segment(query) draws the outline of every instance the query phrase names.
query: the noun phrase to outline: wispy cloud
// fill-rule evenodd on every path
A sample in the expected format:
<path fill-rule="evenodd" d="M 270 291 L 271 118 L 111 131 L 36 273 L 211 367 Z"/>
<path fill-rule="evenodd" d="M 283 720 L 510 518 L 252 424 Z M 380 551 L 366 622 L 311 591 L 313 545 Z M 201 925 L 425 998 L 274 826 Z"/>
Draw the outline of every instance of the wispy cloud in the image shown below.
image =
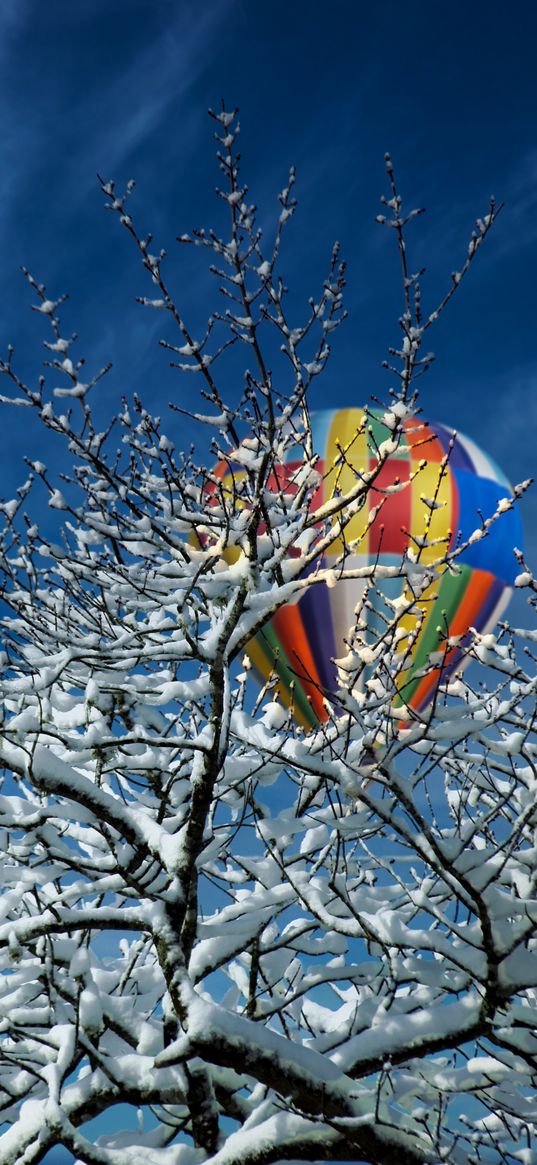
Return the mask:
<path fill-rule="evenodd" d="M 123 69 L 111 78 L 104 92 L 97 86 L 81 100 L 77 120 L 69 137 L 76 138 L 82 131 L 83 137 L 80 147 L 88 158 L 103 159 L 119 167 L 160 128 L 173 106 L 181 111 L 181 101 L 206 69 L 212 54 L 213 45 L 232 0 L 211 0 L 201 6 L 195 20 L 186 21 L 184 11 L 178 11 L 156 39 L 132 55 Z M 181 148 L 181 137 L 186 128 L 187 114 L 183 109 L 183 116 L 175 127 L 178 140 L 175 145 Z"/>
<path fill-rule="evenodd" d="M 17 79 L 17 58 L 24 55 L 24 43 L 31 31 L 31 5 L 24 0 L 2 0 L 0 7 L 0 66 L 9 64 L 10 81 L 5 76 L 0 91 L 0 117 L 4 161 L 0 177 L 0 228 L 6 230 L 22 196 L 29 202 L 44 170 L 62 172 L 62 200 L 66 206 L 71 198 L 79 200 L 95 188 L 95 169 L 121 170 L 129 157 L 161 129 L 174 106 L 180 115 L 182 101 L 207 66 L 231 0 L 211 0 L 201 6 L 194 20 L 186 19 L 183 5 L 171 10 L 165 26 L 160 25 L 153 38 L 137 44 L 135 52 L 125 53 L 108 70 L 77 76 L 76 52 L 54 76 L 49 67 L 46 85 L 37 73 L 34 84 L 23 89 Z M 183 122 L 175 127 L 178 137 L 189 133 L 188 112 L 185 108 Z"/>
<path fill-rule="evenodd" d="M 25 26 L 30 12 L 31 0 L 3 0 L 0 10 L 0 28 L 1 32 L 0 49 L 0 59 L 4 60 L 10 49 L 12 38 Z"/>
<path fill-rule="evenodd" d="M 533 147 L 521 156 L 518 164 L 506 185 L 503 195 L 509 225 L 509 229 L 503 232 L 500 247 L 501 254 L 522 246 L 526 246 L 537 239 L 537 148 Z"/>
<path fill-rule="evenodd" d="M 0 6 L 0 120 L 2 139 L 2 165 L 0 169 L 0 214 L 2 218 L 7 215 L 20 187 L 20 179 L 26 165 L 26 158 L 31 157 L 34 138 L 34 127 L 21 114 L 21 110 L 8 80 L 9 64 L 22 38 L 30 16 L 30 0 L 5 0 Z"/>

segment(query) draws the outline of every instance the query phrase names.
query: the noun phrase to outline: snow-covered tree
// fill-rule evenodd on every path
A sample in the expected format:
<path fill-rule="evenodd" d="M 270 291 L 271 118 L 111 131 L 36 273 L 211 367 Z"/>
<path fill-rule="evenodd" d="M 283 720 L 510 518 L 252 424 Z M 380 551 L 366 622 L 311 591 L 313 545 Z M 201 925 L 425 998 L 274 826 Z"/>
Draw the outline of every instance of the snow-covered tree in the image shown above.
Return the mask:
<path fill-rule="evenodd" d="M 222 237 L 203 230 L 180 239 L 208 251 L 224 300 L 198 338 L 169 288 L 164 259 L 136 229 L 126 195 L 103 181 L 107 203 L 132 238 L 154 288 L 144 304 L 162 313 L 164 341 L 190 387 L 203 384 L 199 409 L 186 410 L 208 437 L 201 457 L 179 448 L 177 416 L 165 428 L 135 397 L 103 433 L 92 420 L 91 391 L 106 370 L 88 376 L 61 324 L 61 303 L 26 273 L 47 329 L 47 378 L 28 384 L 10 351 L 1 363 L 5 403 L 32 408 L 71 454 L 72 470 L 60 483 L 37 461 L 15 499 L 3 502 L 0 839 L 2 875 L 0 1096 L 2 1165 L 34 1165 L 60 1143 L 85 1165 L 263 1165 L 282 1161 L 365 1161 L 372 1165 L 533 1161 L 537 1152 L 537 949 L 537 840 L 534 634 L 502 627 L 465 645 L 475 667 L 442 684 L 428 713 L 395 710 L 402 659 L 421 596 L 435 572 L 458 567 L 442 545 L 432 563 L 409 552 L 397 566 L 349 567 L 347 528 L 358 511 L 373 522 L 367 496 L 371 482 L 400 440 L 402 420 L 417 409 L 416 380 L 431 362 L 423 341 L 439 310 L 421 314 L 419 278 L 407 269 L 405 217 L 389 160 L 385 223 L 393 228 L 403 264 L 402 341 L 389 360 L 398 383 L 383 416 L 391 437 L 379 448 L 377 466 L 312 514 L 309 503 L 318 481 L 307 402 L 310 384 L 326 368 L 331 334 L 342 320 L 343 267 L 335 248 L 326 281 L 301 322 L 290 321 L 279 265 L 282 236 L 295 207 L 292 171 L 268 251 L 238 171 L 236 115 L 215 115 L 227 226 Z M 276 675 L 256 699 L 249 677 L 248 644 L 279 608 L 312 587 L 338 584 L 355 572 L 367 582 L 339 669 L 340 691 L 322 691 L 327 719 L 306 733 L 278 700 Z M 365 648 L 360 635 L 367 598 L 389 570 L 408 581 L 378 644 Z M 26 514 L 33 483 L 44 490 L 62 528 L 56 542 Z M 439 307 L 450 300 L 496 217 L 494 204 L 473 232 L 466 260 Z M 276 472 L 291 444 L 300 448 L 300 470 L 283 485 Z M 233 393 L 239 351 L 248 355 L 240 392 Z M 521 561 L 518 585 L 536 588 L 529 567 Z M 229 466 L 225 489 L 213 470 L 217 461 Z M 105 1123 L 87 1123 L 121 1104 Z"/>

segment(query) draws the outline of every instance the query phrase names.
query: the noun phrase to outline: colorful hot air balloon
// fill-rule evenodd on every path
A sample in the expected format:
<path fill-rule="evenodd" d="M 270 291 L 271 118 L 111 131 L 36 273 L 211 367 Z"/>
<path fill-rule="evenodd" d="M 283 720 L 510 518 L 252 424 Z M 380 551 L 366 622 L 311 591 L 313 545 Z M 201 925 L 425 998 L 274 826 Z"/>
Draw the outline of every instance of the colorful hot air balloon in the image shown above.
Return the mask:
<path fill-rule="evenodd" d="M 495 464 L 472 440 L 458 433 L 457 438 L 443 425 L 406 417 L 396 450 L 388 456 L 370 487 L 366 508 L 351 518 L 345 530 L 345 545 L 352 548 L 345 560 L 346 568 L 374 563 L 397 567 L 411 546 L 425 565 L 437 563 L 446 547 L 450 550 L 465 542 L 497 508 L 501 499 L 513 499 L 510 484 Z M 408 642 L 403 640 L 404 670 L 397 680 L 400 704 L 421 713 L 433 697 L 441 675 L 444 680 L 461 662 L 461 649 L 470 627 L 483 634 L 495 624 L 508 602 L 518 567 L 512 549 L 522 546 L 521 520 L 516 506 L 507 509 L 488 529 L 486 536 L 472 541 L 457 558 L 458 574 L 441 568 L 418 604 L 424 615 L 409 657 Z M 282 607 L 247 648 L 254 668 L 263 681 L 276 673 L 280 697 L 304 728 L 312 728 L 327 716 L 322 695 L 337 691 L 336 659 L 345 655 L 357 605 L 367 583 L 362 580 L 341 579 L 329 588 L 323 583 L 311 585 L 297 603 Z M 316 412 L 310 417 L 320 483 L 310 503 L 313 512 L 338 492 L 348 493 L 358 476 L 376 469 L 380 445 L 393 436 L 379 412 L 351 408 Z M 373 644 L 390 610 L 384 603 L 403 595 L 407 584 L 402 576 L 378 581 L 369 595 L 367 637 Z M 442 672 L 426 667 L 431 656 L 445 645 L 446 636 L 461 638 L 445 657 Z M 300 445 L 287 453 L 281 475 L 289 482 L 302 463 Z M 328 566 L 341 555 L 343 541 L 339 537 L 323 561 Z M 405 615 L 401 624 L 410 634 L 417 629 L 416 615 Z M 368 525 L 365 515 L 381 502 L 377 516 Z M 230 469 L 221 464 L 216 470 L 223 483 Z M 399 481 L 403 488 L 389 491 Z"/>

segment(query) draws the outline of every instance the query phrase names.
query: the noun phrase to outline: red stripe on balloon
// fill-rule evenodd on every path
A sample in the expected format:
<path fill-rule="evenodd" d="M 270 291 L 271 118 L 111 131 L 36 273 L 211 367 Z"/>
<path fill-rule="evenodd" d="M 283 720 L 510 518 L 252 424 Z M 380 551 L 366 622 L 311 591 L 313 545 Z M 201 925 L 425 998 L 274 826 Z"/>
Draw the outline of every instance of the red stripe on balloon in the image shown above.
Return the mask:
<path fill-rule="evenodd" d="M 381 508 L 369 530 L 369 556 L 374 559 L 378 553 L 402 555 L 408 546 L 408 532 L 411 522 L 411 500 L 410 465 L 408 461 L 392 458 L 383 464 L 369 492 L 368 505 L 370 509 L 382 502 Z M 399 479 L 403 487 L 400 492 L 386 493 L 385 491 L 394 486 Z"/>
<path fill-rule="evenodd" d="M 296 476 L 304 467 L 304 461 L 280 462 L 268 477 L 266 487 L 272 492 L 280 491 L 291 497 L 297 493 Z M 321 480 L 312 493 L 308 506 L 308 510 L 313 512 L 323 504 L 324 482 Z M 324 463 L 321 459 L 317 459 L 315 469 L 317 473 L 324 474 Z"/>

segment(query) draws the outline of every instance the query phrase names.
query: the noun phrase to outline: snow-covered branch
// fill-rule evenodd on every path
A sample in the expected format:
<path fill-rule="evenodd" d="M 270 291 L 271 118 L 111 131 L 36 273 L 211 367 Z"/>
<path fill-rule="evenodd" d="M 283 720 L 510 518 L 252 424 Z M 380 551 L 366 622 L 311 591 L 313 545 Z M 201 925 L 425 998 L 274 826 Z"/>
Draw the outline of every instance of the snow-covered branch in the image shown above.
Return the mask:
<path fill-rule="evenodd" d="M 281 192 L 271 240 L 265 240 L 239 166 L 237 115 L 215 111 L 222 226 L 179 237 L 209 259 L 220 298 L 199 335 L 175 295 L 173 265 L 135 221 L 132 182 L 122 196 L 111 181 L 100 182 L 108 206 L 130 238 L 152 288 L 140 305 L 160 312 L 162 349 L 187 379 L 188 397 L 174 399 L 168 429 L 137 397 L 122 404 L 104 432 L 96 428 L 91 396 L 109 365 L 85 373 L 75 334 L 63 327 L 64 301 L 26 272 L 36 317 L 47 329 L 45 375 L 27 385 L 11 348 L 0 365 L 4 402 L 35 409 L 45 430 L 64 442 L 73 467 L 58 480 L 44 462 L 28 459 L 28 476 L 15 498 L 0 502 L 6 525 L 1 536 L 0 921 L 0 1161 L 36 1165 L 51 1146 L 63 1143 L 84 1165 L 267 1165 L 288 1160 L 365 1160 L 373 1165 L 510 1164 L 536 1145 L 537 777 L 535 630 L 452 628 L 444 610 L 435 648 L 423 650 L 411 679 L 429 682 L 429 703 L 412 702 L 409 667 L 442 579 L 461 578 L 469 554 L 491 537 L 528 483 L 494 500 L 457 539 L 441 525 L 455 434 L 446 453 L 427 463 L 428 432 L 417 409 L 417 382 L 433 357 L 422 353 L 422 339 L 456 291 L 498 214 L 495 204 L 477 224 L 465 262 L 437 308 L 424 315 L 420 273 L 412 275 L 406 233 L 417 212 L 405 214 L 390 159 L 383 222 L 392 226 L 402 263 L 402 343 L 388 353 L 396 385 L 383 412 L 365 406 L 323 463 L 314 439 L 307 392 L 327 366 L 334 335 L 343 318 L 344 267 L 336 245 L 322 286 L 295 320 L 282 271 L 287 227 L 296 209 L 294 169 Z M 275 619 L 291 619 L 303 597 L 351 588 L 340 654 L 329 661 L 333 681 L 315 675 L 305 638 L 298 638 L 284 674 L 273 631 Z M 399 553 L 381 556 L 385 513 L 412 488 L 424 516 Z M 93 1133 L 88 1122 L 122 1102 L 138 1110 L 138 1128 Z M 176 410 L 200 431 L 200 452 L 182 452 Z M 536 598 L 534 576 L 519 547 L 515 585 Z M 29 511 L 39 490 L 48 506 L 41 530 Z M 407 476 L 389 472 L 393 458 L 408 458 Z M 245 351 L 244 379 L 237 390 L 236 359 Z M 271 660 L 256 690 L 250 676 Z M 408 424 L 418 456 L 408 457 Z M 376 534 L 380 551 L 362 556 Z"/>

